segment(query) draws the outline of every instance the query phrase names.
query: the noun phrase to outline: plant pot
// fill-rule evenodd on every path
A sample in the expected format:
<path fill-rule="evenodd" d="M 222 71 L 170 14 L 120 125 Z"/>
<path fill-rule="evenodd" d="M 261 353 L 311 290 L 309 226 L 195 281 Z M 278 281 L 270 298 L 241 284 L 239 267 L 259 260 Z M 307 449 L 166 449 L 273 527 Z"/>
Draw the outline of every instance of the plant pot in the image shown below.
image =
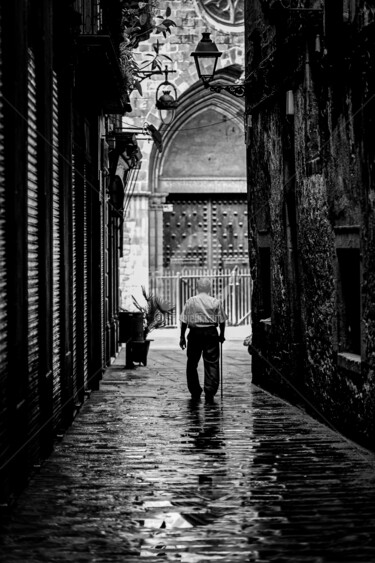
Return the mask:
<path fill-rule="evenodd" d="M 133 362 L 137 363 L 141 363 L 145 366 L 147 366 L 147 358 L 149 350 L 151 340 L 146 340 L 142 341 L 131 341 L 131 358 Z"/>
<path fill-rule="evenodd" d="M 140 312 L 133 312 L 123 311 L 119 313 L 119 342 L 126 343 L 130 339 L 133 341 L 144 341 L 143 332 L 143 314 Z"/>

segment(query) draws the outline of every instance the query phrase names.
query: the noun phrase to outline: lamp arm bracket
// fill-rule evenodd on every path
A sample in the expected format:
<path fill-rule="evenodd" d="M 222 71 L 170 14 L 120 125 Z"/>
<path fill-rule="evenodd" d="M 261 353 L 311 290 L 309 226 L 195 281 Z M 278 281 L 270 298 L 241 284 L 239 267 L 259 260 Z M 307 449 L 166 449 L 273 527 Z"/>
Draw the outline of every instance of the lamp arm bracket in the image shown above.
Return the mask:
<path fill-rule="evenodd" d="M 164 74 L 165 78 L 165 81 L 167 81 L 168 75 L 176 72 L 176 70 L 169 70 L 166 66 L 164 70 L 160 69 L 151 71 L 140 71 L 139 75 L 140 77 L 139 81 L 142 81 L 146 79 L 150 78 L 155 75 L 160 75 Z"/>
<path fill-rule="evenodd" d="M 245 95 L 245 83 L 240 84 L 225 85 L 215 84 L 217 85 L 206 84 L 206 86 L 211 92 L 220 93 L 222 90 L 227 91 L 231 94 L 237 97 L 244 97 Z"/>

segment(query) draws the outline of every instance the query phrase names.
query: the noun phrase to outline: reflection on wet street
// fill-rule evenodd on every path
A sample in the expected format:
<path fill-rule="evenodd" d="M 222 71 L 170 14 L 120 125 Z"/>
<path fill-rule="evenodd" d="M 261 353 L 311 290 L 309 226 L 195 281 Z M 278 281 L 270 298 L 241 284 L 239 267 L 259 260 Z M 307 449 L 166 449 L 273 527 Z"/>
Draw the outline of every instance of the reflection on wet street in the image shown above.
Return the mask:
<path fill-rule="evenodd" d="M 375 560 L 375 460 L 372 454 L 356 447 L 293 407 L 251 385 L 249 358 L 246 349 L 228 349 L 225 360 L 225 390 L 223 402 L 218 395 L 214 404 L 190 401 L 186 389 L 183 357 L 176 361 L 176 352 L 156 349 L 150 354 L 149 366 L 126 371 L 119 361 L 107 371 L 101 389 L 93 394 L 62 441 L 22 496 L 11 520 L 3 517 L 0 556 L 2 562 L 136 562 L 140 561 L 223 562 L 369 562 Z"/>

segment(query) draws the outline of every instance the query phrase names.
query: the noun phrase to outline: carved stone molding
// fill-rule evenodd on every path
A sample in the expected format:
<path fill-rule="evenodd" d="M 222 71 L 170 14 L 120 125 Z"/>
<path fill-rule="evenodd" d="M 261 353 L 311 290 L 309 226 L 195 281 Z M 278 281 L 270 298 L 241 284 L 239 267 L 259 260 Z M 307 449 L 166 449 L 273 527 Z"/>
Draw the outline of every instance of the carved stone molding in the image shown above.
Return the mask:
<path fill-rule="evenodd" d="M 202 14 L 215 26 L 223 27 L 232 29 L 234 31 L 244 25 L 244 0 L 222 0 L 219 2 L 216 0 L 196 0 L 198 6 Z"/>

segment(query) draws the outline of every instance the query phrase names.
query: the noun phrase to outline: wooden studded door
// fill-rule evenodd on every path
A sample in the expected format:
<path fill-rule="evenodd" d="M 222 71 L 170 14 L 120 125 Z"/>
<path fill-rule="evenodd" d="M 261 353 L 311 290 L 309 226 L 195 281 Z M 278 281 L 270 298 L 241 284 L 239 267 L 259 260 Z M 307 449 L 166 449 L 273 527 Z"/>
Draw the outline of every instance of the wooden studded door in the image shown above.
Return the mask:
<path fill-rule="evenodd" d="M 163 267 L 178 270 L 185 268 L 229 268 L 237 266 L 248 266 L 247 211 L 246 195 L 235 194 L 236 196 L 220 196 L 209 198 L 185 197 L 181 198 L 172 195 L 168 197 L 167 202 L 173 205 L 173 210 L 163 213 Z"/>

